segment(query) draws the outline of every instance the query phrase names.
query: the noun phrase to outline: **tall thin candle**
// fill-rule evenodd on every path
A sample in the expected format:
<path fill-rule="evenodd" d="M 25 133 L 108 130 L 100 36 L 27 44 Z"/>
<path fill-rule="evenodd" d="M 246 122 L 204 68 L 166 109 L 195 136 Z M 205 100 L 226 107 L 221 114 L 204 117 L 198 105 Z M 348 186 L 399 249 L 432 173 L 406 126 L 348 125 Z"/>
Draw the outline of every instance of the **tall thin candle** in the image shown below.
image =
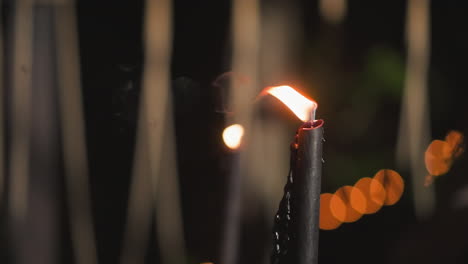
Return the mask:
<path fill-rule="evenodd" d="M 291 263 L 304 264 L 308 264 L 317 263 L 318 247 L 319 214 L 322 166 L 322 153 L 323 131 L 323 120 L 318 120 L 305 123 L 298 131 L 298 145 L 296 165 L 296 176 L 293 185 L 293 210 L 295 210 L 294 217 L 293 234 L 295 234 L 295 240 L 293 240 L 293 246 L 297 252 L 295 257 L 298 260 Z"/>
<path fill-rule="evenodd" d="M 304 122 L 297 131 L 295 139 L 291 146 L 291 153 L 290 170 L 284 190 L 284 195 L 276 215 L 273 234 L 274 238 L 274 246 L 271 263 L 276 264 L 292 263 L 297 264 L 316 264 L 318 257 L 318 240 L 320 195 L 322 164 L 323 124 L 324 120 L 315 120 L 315 112 L 317 104 L 303 96 L 289 86 L 277 86 L 266 91 L 276 97 L 284 103 Z"/>
<path fill-rule="evenodd" d="M 242 142 L 242 138 L 244 134 L 244 129 L 242 125 L 238 124 L 234 124 L 225 128 L 222 135 L 224 143 L 230 150 L 229 156 L 231 164 L 228 176 L 228 187 L 229 185 L 226 201 L 227 201 L 224 222 L 224 230 L 221 248 L 221 263 L 229 264 L 233 264 L 237 262 L 237 258 L 239 243 L 240 216 L 241 210 L 241 188 L 240 165 L 240 149 Z"/>

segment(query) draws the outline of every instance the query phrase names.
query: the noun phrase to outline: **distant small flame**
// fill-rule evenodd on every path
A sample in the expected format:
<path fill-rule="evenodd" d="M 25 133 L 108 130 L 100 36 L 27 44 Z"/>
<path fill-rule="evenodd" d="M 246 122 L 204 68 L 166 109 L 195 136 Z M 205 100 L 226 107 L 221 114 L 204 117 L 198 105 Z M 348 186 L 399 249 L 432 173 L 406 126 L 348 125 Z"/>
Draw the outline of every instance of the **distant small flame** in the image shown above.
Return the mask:
<path fill-rule="evenodd" d="M 238 124 L 234 124 L 225 128 L 222 135 L 225 145 L 231 149 L 236 149 L 240 147 L 244 133 L 244 129 L 242 125 Z"/>
<path fill-rule="evenodd" d="M 315 111 L 317 107 L 317 103 L 309 99 L 302 95 L 290 86 L 285 85 L 281 86 L 277 86 L 265 89 L 267 93 L 275 97 L 285 104 L 299 119 L 305 122 L 310 121 L 315 119 Z"/>

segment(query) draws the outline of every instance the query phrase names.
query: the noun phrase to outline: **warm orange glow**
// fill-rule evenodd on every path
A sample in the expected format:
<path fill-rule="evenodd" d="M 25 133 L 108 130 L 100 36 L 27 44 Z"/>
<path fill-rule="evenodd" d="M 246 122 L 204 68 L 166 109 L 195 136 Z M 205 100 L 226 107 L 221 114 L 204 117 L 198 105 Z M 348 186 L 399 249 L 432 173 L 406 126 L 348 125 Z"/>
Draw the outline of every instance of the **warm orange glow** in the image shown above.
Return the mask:
<path fill-rule="evenodd" d="M 338 228 L 342 223 L 342 222 L 335 218 L 332 213 L 331 208 L 331 200 L 334 195 L 330 193 L 323 193 L 320 197 L 320 208 L 319 225 L 320 229 L 325 230 L 332 230 Z"/>
<path fill-rule="evenodd" d="M 352 187 L 351 188 L 350 199 L 350 203 L 351 207 L 359 213 L 361 214 L 365 214 L 367 209 L 368 203 L 364 194 L 358 188 Z"/>
<path fill-rule="evenodd" d="M 386 194 L 384 205 L 392 205 L 399 201 L 403 193 L 404 189 L 404 182 L 401 176 L 396 171 L 388 169 L 383 169 L 374 174 L 374 179 L 380 183 L 384 187 Z"/>
<path fill-rule="evenodd" d="M 401 198 L 404 188 L 404 182 L 400 175 L 395 171 L 387 169 L 383 169 L 376 173 L 374 178 L 365 177 L 360 179 L 354 186 L 344 186 L 340 188 L 333 194 L 327 193 L 321 194 L 320 199 L 320 229 L 325 230 L 332 230 L 337 228 L 343 223 L 349 223 L 357 221 L 365 214 L 371 214 L 375 213 L 381 209 L 383 205 L 393 205 Z"/>
<path fill-rule="evenodd" d="M 222 136 L 224 141 L 225 145 L 231 149 L 236 149 L 240 147 L 244 133 L 244 129 L 242 125 L 236 124 L 234 124 L 224 129 Z"/>
<path fill-rule="evenodd" d="M 349 223 L 357 221 L 363 215 L 360 211 L 365 211 L 366 205 L 366 201 L 364 196 L 361 191 L 351 186 L 343 186 L 337 190 L 331 200 L 331 209 L 332 213 L 338 220 Z"/>
<path fill-rule="evenodd" d="M 431 175 L 435 176 L 439 176 L 447 173 L 451 167 L 452 159 L 452 150 L 450 145 L 446 141 L 438 140 L 433 140 L 426 150 L 425 155 L 425 160 L 426 168 Z"/>
<path fill-rule="evenodd" d="M 450 170 L 453 163 L 464 151 L 463 144 L 464 139 L 463 134 L 457 131 L 451 131 L 445 136 L 445 141 L 439 140 L 433 140 L 430 144 L 426 150 L 424 158 L 425 162 L 426 168 L 429 174 L 426 177 L 424 185 L 426 186 L 430 185 L 433 181 L 435 177 L 440 176 L 446 174 Z"/>
<path fill-rule="evenodd" d="M 333 217 L 339 221 L 339 222 L 343 222 L 346 220 L 347 214 L 347 206 L 341 197 L 337 195 L 336 196 L 336 193 L 331 196 L 330 201 L 330 211 Z"/>
<path fill-rule="evenodd" d="M 451 131 L 446 135 L 445 140 L 449 145 L 451 150 L 452 150 L 452 155 L 455 157 L 459 157 L 464 151 L 463 146 L 462 146 L 464 138 L 462 133 L 458 131 Z"/>
<path fill-rule="evenodd" d="M 309 99 L 302 95 L 291 87 L 286 85 L 282 86 L 278 86 L 269 88 L 265 92 L 275 97 L 285 104 L 299 119 L 305 122 L 314 119 L 313 113 L 314 113 L 318 105 L 313 101 Z"/>
<path fill-rule="evenodd" d="M 359 180 L 354 186 L 355 188 L 360 190 L 364 196 L 367 202 L 367 206 L 365 211 L 362 212 L 365 214 L 372 214 L 377 212 L 383 205 L 386 197 L 386 193 L 384 188 L 380 182 L 374 179 L 368 177 L 364 177 Z"/>
<path fill-rule="evenodd" d="M 388 169 L 382 169 L 375 174 L 373 178 L 366 177 L 362 178 L 353 186 L 344 186 L 338 189 L 334 194 L 326 193 L 321 194 L 320 199 L 320 229 L 325 230 L 332 230 L 337 228 L 343 223 L 351 223 L 357 221 L 365 214 L 371 214 L 375 213 L 381 209 L 383 205 L 392 205 L 399 201 L 402 195 L 404 188 L 404 182 L 400 175 L 395 171 Z"/>

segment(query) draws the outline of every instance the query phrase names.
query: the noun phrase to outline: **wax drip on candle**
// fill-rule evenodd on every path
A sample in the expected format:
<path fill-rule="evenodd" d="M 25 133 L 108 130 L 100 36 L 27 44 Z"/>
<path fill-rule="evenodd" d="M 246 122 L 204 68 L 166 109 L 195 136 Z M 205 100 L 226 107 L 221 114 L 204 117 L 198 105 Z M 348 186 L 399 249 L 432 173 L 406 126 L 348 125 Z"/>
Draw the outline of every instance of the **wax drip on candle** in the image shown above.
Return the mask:
<path fill-rule="evenodd" d="M 298 147 L 297 140 L 297 133 L 295 140 L 291 145 L 291 150 L 290 169 L 287 178 L 287 182 L 284 188 L 284 194 L 275 217 L 273 232 L 274 248 L 271 257 L 271 264 L 287 263 L 288 261 L 284 258 L 287 258 L 287 254 L 290 246 L 289 243 L 291 239 L 290 235 L 291 233 L 290 227 L 292 222 L 291 198 L 292 186 L 294 182 L 294 170 Z"/>
<path fill-rule="evenodd" d="M 271 255 L 271 264 L 293 263 L 294 259 L 291 259 L 294 254 L 290 254 L 294 249 L 290 243 L 293 238 L 294 240 L 296 235 L 291 228 L 295 223 L 296 208 L 293 206 L 294 198 L 292 194 L 296 172 L 296 164 L 298 157 L 299 141 L 298 143 L 299 135 L 299 130 L 304 129 L 309 129 L 319 127 L 323 124 L 323 120 L 316 120 L 304 123 L 297 131 L 294 140 L 290 146 L 291 155 L 290 156 L 290 169 L 287 177 L 287 181 L 284 187 L 284 193 L 274 220 L 273 233 L 273 251 Z"/>
<path fill-rule="evenodd" d="M 269 94 L 275 97 L 287 106 L 303 123 L 296 132 L 295 140 L 291 145 L 291 156 L 290 169 L 284 190 L 284 194 L 275 217 L 273 232 L 274 247 L 271 257 L 271 264 L 284 264 L 291 263 L 306 264 L 317 263 L 318 243 L 320 184 L 321 174 L 322 156 L 323 120 L 315 120 L 315 112 L 318 104 L 304 96 L 288 85 L 279 86 L 266 88 L 260 95 Z"/>

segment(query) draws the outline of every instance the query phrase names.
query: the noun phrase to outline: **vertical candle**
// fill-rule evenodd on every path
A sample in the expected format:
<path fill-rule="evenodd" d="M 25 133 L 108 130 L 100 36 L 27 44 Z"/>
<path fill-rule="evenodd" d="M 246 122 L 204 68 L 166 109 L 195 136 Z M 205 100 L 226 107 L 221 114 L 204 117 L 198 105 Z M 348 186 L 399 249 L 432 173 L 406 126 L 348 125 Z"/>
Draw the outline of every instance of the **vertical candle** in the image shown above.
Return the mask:
<path fill-rule="evenodd" d="M 293 247 L 297 252 L 294 258 L 298 258 L 293 263 L 303 264 L 308 263 L 308 264 L 317 263 L 318 248 L 319 215 L 322 163 L 323 120 L 317 120 L 305 123 L 298 130 L 296 169 L 296 173 L 293 184 L 293 214 L 293 229 L 292 231 L 295 236 L 293 242 Z"/>
<path fill-rule="evenodd" d="M 230 150 L 230 169 L 228 172 L 228 186 L 226 202 L 227 201 L 224 219 L 223 238 L 221 248 L 221 263 L 228 264 L 232 264 L 237 263 L 237 258 L 239 243 L 240 216 L 241 210 L 241 188 L 240 165 L 240 153 L 239 149 L 241 146 L 244 129 L 242 125 L 238 124 L 234 124 L 225 128 L 222 135 L 224 143 Z"/>
<path fill-rule="evenodd" d="M 279 86 L 267 89 L 266 92 L 277 98 L 285 104 L 304 122 L 296 132 L 295 140 L 291 145 L 291 151 L 290 170 L 284 190 L 284 195 L 275 218 L 273 235 L 274 239 L 274 247 L 270 263 L 277 264 L 293 263 L 298 264 L 316 264 L 318 257 L 318 240 L 320 195 L 322 164 L 323 124 L 324 120 L 315 120 L 315 113 L 317 106 L 315 102 L 305 97 L 289 86 Z"/>

